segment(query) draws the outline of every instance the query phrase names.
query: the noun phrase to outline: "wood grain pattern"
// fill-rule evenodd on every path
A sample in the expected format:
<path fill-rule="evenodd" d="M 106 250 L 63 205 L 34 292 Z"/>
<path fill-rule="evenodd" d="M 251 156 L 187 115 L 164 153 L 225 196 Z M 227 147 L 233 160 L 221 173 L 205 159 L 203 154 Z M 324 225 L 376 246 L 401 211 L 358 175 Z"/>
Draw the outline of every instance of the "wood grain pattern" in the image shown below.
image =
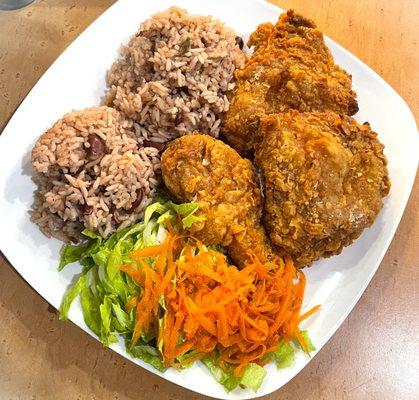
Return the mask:
<path fill-rule="evenodd" d="M 419 349 L 417 341 L 419 314 L 417 302 L 419 223 L 419 187 L 418 178 L 400 227 L 376 275 L 358 304 L 339 330 L 308 366 L 284 388 L 265 398 L 270 400 L 305 399 L 385 400 L 417 398 L 419 391 L 418 367 Z M 205 398 L 173 385 L 134 365 L 102 346 L 71 323 L 59 322 L 53 309 L 22 280 L 5 259 L 0 258 L 0 399 L 24 399 L 160 399 L 164 400 L 199 399 Z M 292 8 L 312 18 L 324 32 L 368 64 L 387 80 L 409 104 L 415 115 L 419 119 L 419 105 L 417 91 L 419 87 L 419 55 L 417 41 L 419 34 L 419 5 L 417 0 L 285 0 L 274 2 L 283 8 Z M 26 94 L 46 69 L 66 47 L 91 21 L 112 4 L 112 0 L 38 0 L 30 6 L 18 11 L 0 13 L 0 131 Z"/>

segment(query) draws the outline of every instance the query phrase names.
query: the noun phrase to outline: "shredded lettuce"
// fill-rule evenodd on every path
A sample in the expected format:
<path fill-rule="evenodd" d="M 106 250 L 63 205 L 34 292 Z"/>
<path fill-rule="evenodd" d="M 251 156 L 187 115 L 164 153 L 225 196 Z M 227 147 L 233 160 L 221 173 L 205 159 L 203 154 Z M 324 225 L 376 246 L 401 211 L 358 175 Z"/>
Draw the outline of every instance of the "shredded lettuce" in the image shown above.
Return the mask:
<path fill-rule="evenodd" d="M 82 292 L 86 285 L 86 275 L 81 275 L 73 286 L 71 286 L 65 295 L 59 309 L 59 313 L 60 319 L 64 320 L 68 319 L 68 313 L 71 305 L 75 298 Z"/>
<path fill-rule="evenodd" d="M 295 349 L 292 345 L 292 344 L 282 339 L 279 344 L 277 350 L 273 353 L 273 357 L 278 368 L 286 368 L 292 365 L 294 361 L 295 357 Z"/>
<path fill-rule="evenodd" d="M 66 245 L 62 247 L 60 257 L 60 262 L 58 268 L 59 272 L 60 271 L 67 265 L 71 263 L 79 261 L 86 250 L 86 246 L 70 245 Z"/>
<path fill-rule="evenodd" d="M 250 363 L 245 367 L 243 374 L 240 379 L 240 385 L 246 388 L 248 388 L 256 392 L 261 385 L 266 375 L 266 370 L 261 366 L 255 363 Z"/>
<path fill-rule="evenodd" d="M 225 388 L 228 393 L 233 390 L 240 384 L 240 379 L 234 376 L 232 367 L 230 371 L 226 371 L 217 365 L 212 358 L 206 357 L 201 360 L 207 367 L 216 381 L 221 384 Z"/>
<path fill-rule="evenodd" d="M 165 299 L 163 295 L 160 295 L 158 302 L 161 308 L 162 316 L 158 318 L 158 322 L 159 328 L 164 327 L 166 323 L 166 319 L 167 309 L 165 303 Z M 158 350 L 162 353 L 163 349 L 163 338 L 159 338 L 157 345 Z"/>
<path fill-rule="evenodd" d="M 87 287 L 81 292 L 80 299 L 84 320 L 86 324 L 96 335 L 100 336 L 101 330 L 101 321 L 100 306 L 101 304 L 99 296 L 95 296 L 92 291 L 91 288 Z"/>
<path fill-rule="evenodd" d="M 99 307 L 99 309 L 102 325 L 101 323 L 101 328 L 100 335 L 102 342 L 107 346 L 113 343 L 117 342 L 117 338 L 114 332 L 115 331 L 114 327 L 112 323 L 112 300 L 111 295 L 105 295 L 102 302 Z"/>
<path fill-rule="evenodd" d="M 255 392 L 259 389 L 266 375 L 266 370 L 257 364 L 251 363 L 246 366 L 241 377 L 236 377 L 234 374 L 234 366 L 227 366 L 224 369 L 217 365 L 213 359 L 209 357 L 207 357 L 201 360 L 207 367 L 216 381 L 219 383 L 229 392 L 239 386 L 253 390 Z"/>
<path fill-rule="evenodd" d="M 101 236 L 87 229 L 82 231 L 83 235 L 90 239 L 91 239 L 88 243 L 84 243 L 79 245 L 73 245 L 69 244 L 62 247 L 60 256 L 60 262 L 58 267 L 58 271 L 60 271 L 66 266 L 71 263 L 80 262 L 84 266 L 90 267 L 92 264 L 88 259 L 91 255 L 96 253 L 100 247 L 103 240 Z"/>
<path fill-rule="evenodd" d="M 181 216 L 182 216 L 182 222 L 185 228 L 190 228 L 194 223 L 198 222 L 202 222 L 205 218 L 201 216 L 195 216 L 194 214 L 197 210 L 199 208 L 199 204 L 197 203 L 185 203 L 178 205 L 171 203 L 172 209 L 173 207 L 174 212 Z"/>
<path fill-rule="evenodd" d="M 177 357 L 176 359 L 179 363 L 180 364 L 180 368 L 185 369 L 192 367 L 195 363 L 195 361 L 186 362 L 189 358 L 199 353 L 201 351 L 197 350 L 192 350 L 187 353 L 183 355 Z"/>
<path fill-rule="evenodd" d="M 307 330 L 305 330 L 300 332 L 307 346 L 308 353 L 309 352 L 311 352 L 316 350 L 316 349 L 309 337 L 308 334 Z M 295 345 L 299 348 L 301 348 L 301 347 L 298 341 L 294 339 L 293 341 Z"/>
<path fill-rule="evenodd" d="M 129 333 L 133 331 L 135 322 L 134 319 L 134 314 L 133 312 L 129 314 L 122 309 L 119 303 L 115 302 L 111 304 L 113 315 L 114 315 L 113 322 L 115 326 L 117 331 L 121 333 Z"/>
<path fill-rule="evenodd" d="M 164 365 L 157 350 L 152 346 L 144 344 L 138 344 L 132 348 L 127 347 L 127 352 L 133 356 L 141 359 L 151 365 L 158 370 L 163 372 L 169 368 Z"/>

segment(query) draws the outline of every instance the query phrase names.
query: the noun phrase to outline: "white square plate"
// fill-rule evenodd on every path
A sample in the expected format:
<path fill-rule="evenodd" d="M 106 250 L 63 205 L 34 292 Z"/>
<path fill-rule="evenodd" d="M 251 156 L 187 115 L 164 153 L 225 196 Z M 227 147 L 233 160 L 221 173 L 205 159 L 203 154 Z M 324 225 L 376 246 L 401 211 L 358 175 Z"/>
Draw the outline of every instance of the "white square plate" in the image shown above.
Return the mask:
<path fill-rule="evenodd" d="M 119 47 L 135 32 L 141 22 L 154 13 L 176 4 L 192 13 L 214 16 L 222 20 L 239 34 L 246 37 L 261 23 L 269 20 L 275 22 L 281 10 L 262 0 L 215 0 L 207 1 L 185 0 L 164 0 L 140 1 L 120 0 L 95 21 L 56 61 L 38 82 L 13 116 L 0 138 L 0 240 L 1 250 L 20 274 L 40 295 L 57 308 L 73 276 L 79 269 L 78 265 L 69 266 L 62 274 L 56 271 L 61 243 L 56 240 L 46 239 L 30 221 L 27 212 L 32 204 L 34 185 L 31 180 L 30 151 L 36 139 L 59 118 L 68 111 L 99 104 L 105 88 L 105 73 L 117 56 Z M 369 121 L 383 143 L 388 160 L 392 187 L 377 221 L 352 245 L 344 250 L 341 255 L 318 262 L 306 271 L 308 283 L 305 305 L 322 304 L 322 311 L 305 323 L 318 352 L 345 319 L 364 291 L 379 265 L 392 239 L 405 207 L 413 184 L 418 162 L 418 134 L 415 121 L 407 106 L 395 91 L 367 66 L 337 44 L 326 39 L 337 63 L 353 75 L 353 84 L 358 96 L 360 110 L 356 117 L 360 122 Z M 277 390 L 297 374 L 311 359 L 300 353 L 292 367 L 280 370 L 269 364 L 267 377 L 257 394 L 240 390 L 228 394 L 213 379 L 205 367 L 198 365 L 180 373 L 172 369 L 162 374 L 140 360 L 129 358 L 121 342 L 111 348 L 146 369 L 174 383 L 206 395 L 224 399 L 241 399 L 262 396 Z M 81 328 L 90 333 L 84 322 L 79 304 L 75 304 L 70 313 L 70 319 Z"/>

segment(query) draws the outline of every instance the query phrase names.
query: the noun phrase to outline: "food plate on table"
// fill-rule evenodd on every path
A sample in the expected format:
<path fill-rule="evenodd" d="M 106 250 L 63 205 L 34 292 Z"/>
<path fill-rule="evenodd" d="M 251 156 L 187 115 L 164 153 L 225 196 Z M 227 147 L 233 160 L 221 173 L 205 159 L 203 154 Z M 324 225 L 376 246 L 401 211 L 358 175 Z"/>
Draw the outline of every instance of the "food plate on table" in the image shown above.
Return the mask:
<path fill-rule="evenodd" d="M 121 0 L 106 11 L 57 59 L 28 95 L 6 127 L 0 140 L 2 233 L 1 250 L 26 281 L 64 316 L 129 360 L 174 383 L 211 397 L 232 399 L 260 397 L 278 389 L 295 376 L 325 344 L 348 315 L 374 275 L 392 239 L 408 199 L 417 169 L 417 130 L 413 116 L 399 95 L 366 65 L 326 37 L 330 55 L 312 21 L 290 11 L 277 22 L 282 10 L 259 0 L 196 2 L 157 1 L 141 4 Z M 310 164 L 296 162 L 293 150 L 310 141 L 305 159 L 314 157 Z M 339 195 L 331 177 L 348 176 Z M 284 70 L 279 76 L 268 73 L 274 64 Z M 188 27 L 183 32 L 172 27 L 171 21 Z M 242 51 L 253 31 L 247 56 Z M 287 186 L 295 172 L 300 175 L 293 185 Z M 316 182 L 324 183 L 328 190 L 316 189 Z M 124 278 L 119 291 L 115 279 Z M 278 300 L 262 302 L 264 295 Z M 360 185 L 353 183 L 352 169 Z M 222 371 L 218 360 L 228 364 Z M 185 10 L 166 11 L 172 6 Z M 201 293 L 198 282 L 208 290 Z M 201 36 L 190 34 L 194 28 Z"/>

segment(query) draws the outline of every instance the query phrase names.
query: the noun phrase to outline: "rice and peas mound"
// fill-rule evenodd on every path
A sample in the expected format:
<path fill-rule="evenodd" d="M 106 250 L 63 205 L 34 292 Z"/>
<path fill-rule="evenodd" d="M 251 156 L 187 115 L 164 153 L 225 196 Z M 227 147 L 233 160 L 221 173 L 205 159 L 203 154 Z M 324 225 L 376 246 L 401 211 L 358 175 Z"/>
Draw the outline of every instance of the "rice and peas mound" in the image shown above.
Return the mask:
<path fill-rule="evenodd" d="M 36 192 L 31 218 L 48 237 L 52 236 L 64 241 L 79 241 L 82 229 L 87 228 L 100 233 L 103 237 L 140 219 L 146 206 L 151 203 L 160 180 L 160 154 L 166 141 L 194 130 L 217 137 L 222 113 L 228 110 L 229 102 L 226 95 L 234 86 L 233 78 L 234 70 L 243 66 L 245 55 L 233 31 L 211 17 L 193 16 L 178 8 L 172 8 L 144 22 L 121 53 L 121 58 L 115 62 L 108 73 L 108 89 L 105 100 L 106 106 L 91 108 L 67 114 L 41 136 L 32 150 L 32 163 L 38 188 Z"/>

